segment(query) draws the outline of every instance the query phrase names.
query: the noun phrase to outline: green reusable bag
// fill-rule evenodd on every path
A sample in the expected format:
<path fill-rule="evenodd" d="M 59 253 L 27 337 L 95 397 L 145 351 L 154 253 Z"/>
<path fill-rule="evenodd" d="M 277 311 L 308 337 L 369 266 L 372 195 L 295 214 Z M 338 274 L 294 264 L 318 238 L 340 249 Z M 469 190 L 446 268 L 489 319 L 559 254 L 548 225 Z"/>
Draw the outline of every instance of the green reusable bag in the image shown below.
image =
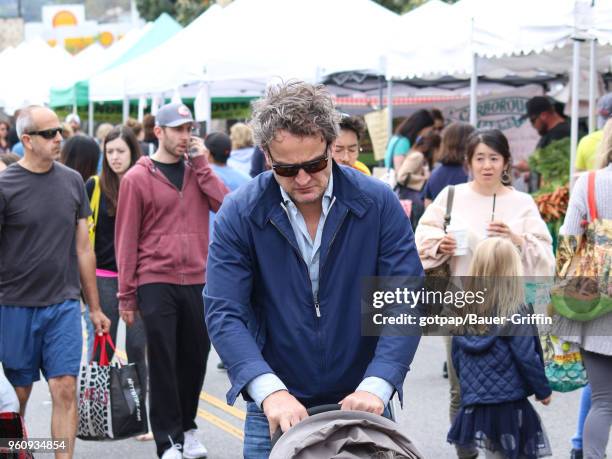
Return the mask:
<path fill-rule="evenodd" d="M 547 335 L 545 338 L 545 372 L 550 386 L 553 391 L 562 392 L 570 392 L 576 390 L 585 386 L 588 382 L 587 376 L 578 345 L 562 340 L 555 336 Z"/>

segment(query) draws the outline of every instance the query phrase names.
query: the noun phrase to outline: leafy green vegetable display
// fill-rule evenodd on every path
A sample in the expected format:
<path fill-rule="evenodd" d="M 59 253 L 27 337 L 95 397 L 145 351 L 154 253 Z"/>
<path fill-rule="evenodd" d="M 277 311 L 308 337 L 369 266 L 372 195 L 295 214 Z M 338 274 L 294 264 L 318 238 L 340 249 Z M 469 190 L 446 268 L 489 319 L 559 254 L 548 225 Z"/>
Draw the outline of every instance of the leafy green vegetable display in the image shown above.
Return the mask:
<path fill-rule="evenodd" d="M 555 141 L 544 148 L 536 150 L 529 159 L 528 162 L 531 170 L 538 172 L 541 176 L 541 186 L 538 194 L 548 193 L 553 191 L 560 187 L 565 186 L 569 181 L 570 153 L 570 139 L 567 138 Z"/>

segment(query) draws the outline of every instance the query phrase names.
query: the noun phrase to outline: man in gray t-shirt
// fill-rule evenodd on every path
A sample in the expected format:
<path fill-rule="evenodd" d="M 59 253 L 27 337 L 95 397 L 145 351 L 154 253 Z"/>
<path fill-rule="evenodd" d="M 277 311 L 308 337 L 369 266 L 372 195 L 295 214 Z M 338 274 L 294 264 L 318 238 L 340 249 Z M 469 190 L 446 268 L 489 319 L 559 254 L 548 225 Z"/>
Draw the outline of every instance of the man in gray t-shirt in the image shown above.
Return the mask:
<path fill-rule="evenodd" d="M 109 332 L 110 322 L 100 309 L 95 274 L 95 256 L 89 242 L 87 220 L 91 212 L 84 185 L 78 173 L 54 161 L 59 151 L 61 139 L 61 127 L 55 112 L 43 107 L 33 106 L 22 110 L 17 120 L 17 130 L 24 147 L 24 157 L 0 173 L 0 357 L 6 377 L 16 390 L 22 416 L 34 382 L 38 380 L 40 370 L 48 381 L 53 405 L 51 428 L 55 439 L 69 439 L 69 458 L 73 452 L 77 423 L 76 378 L 80 367 L 82 344 L 80 294 L 81 288 L 90 308 L 90 316 L 97 334 Z"/>

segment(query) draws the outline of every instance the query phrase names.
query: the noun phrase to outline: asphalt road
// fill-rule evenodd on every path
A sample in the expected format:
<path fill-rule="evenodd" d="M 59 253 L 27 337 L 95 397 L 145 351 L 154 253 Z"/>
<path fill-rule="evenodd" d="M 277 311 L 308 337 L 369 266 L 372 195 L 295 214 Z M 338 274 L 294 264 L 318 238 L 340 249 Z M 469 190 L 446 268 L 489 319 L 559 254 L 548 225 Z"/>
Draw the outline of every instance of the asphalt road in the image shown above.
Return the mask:
<path fill-rule="evenodd" d="M 403 410 L 398 410 L 397 419 L 400 429 L 411 439 L 426 458 L 454 458 L 454 450 L 445 440 L 448 429 L 448 381 L 442 378 L 441 372 L 444 355 L 444 345 L 441 337 L 429 337 L 422 340 L 410 373 L 406 379 L 404 389 L 405 398 Z M 235 407 L 228 407 L 224 402 L 229 385 L 226 373 L 217 369 L 218 356 L 212 351 L 208 363 L 208 369 L 201 397 L 197 421 L 200 438 L 209 449 L 209 458 L 233 459 L 242 457 L 242 443 L 244 410 L 245 406 L 242 400 L 237 401 Z M 579 402 L 579 391 L 567 394 L 554 394 L 552 402 L 547 408 L 534 401 L 534 406 L 541 415 L 552 444 L 554 458 L 569 458 L 570 440 L 574 432 Z M 77 440 L 75 457 L 80 458 L 106 458 L 111 457 L 137 459 L 155 457 L 154 442 L 139 442 L 133 439 L 107 442 L 88 442 Z M 51 404 L 47 384 L 42 381 L 35 385 L 26 416 L 30 437 L 48 437 L 51 413 Z M 123 334 L 121 330 L 118 343 L 121 348 Z M 608 457 L 612 457 L 612 447 L 608 447 Z"/>

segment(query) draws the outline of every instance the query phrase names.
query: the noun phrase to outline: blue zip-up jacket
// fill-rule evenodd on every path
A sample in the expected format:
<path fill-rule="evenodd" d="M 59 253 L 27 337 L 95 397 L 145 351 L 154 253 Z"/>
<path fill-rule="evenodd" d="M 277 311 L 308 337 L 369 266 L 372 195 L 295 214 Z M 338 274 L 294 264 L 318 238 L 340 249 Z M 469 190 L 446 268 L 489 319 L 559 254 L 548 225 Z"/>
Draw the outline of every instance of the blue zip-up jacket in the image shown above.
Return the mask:
<path fill-rule="evenodd" d="M 361 278 L 368 276 L 424 276 L 410 224 L 396 197 L 386 185 L 357 171 L 333 164 L 334 201 L 325 223 L 320 250 L 319 298 L 313 298 L 309 274 L 287 215 L 281 205 L 282 199 L 279 186 L 271 172 L 264 172 L 225 198 L 214 224 L 215 237 L 210 247 L 207 268 L 207 283 L 204 293 L 206 322 L 212 343 L 227 367 L 231 385 L 226 399 L 232 405 L 240 392 L 249 401 L 246 387 L 251 380 L 264 373 L 275 373 L 298 400 L 307 407 L 338 402 L 353 391 L 365 377 L 376 376 L 388 381 L 402 397 L 402 385 L 419 342 L 419 336 L 366 337 L 361 334 Z"/>
<path fill-rule="evenodd" d="M 552 394 L 545 373 L 541 347 L 538 336 L 458 336 L 452 338 L 452 358 L 460 383 L 462 406 L 477 404 L 493 404 L 520 400 L 534 394 L 538 400 L 543 400 Z"/>

